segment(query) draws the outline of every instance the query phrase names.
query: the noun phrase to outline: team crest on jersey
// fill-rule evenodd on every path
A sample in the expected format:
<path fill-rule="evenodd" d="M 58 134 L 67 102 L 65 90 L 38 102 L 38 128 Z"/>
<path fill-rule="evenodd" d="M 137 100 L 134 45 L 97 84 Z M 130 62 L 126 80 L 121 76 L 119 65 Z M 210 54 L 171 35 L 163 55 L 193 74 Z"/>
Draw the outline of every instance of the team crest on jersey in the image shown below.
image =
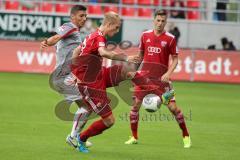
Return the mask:
<path fill-rule="evenodd" d="M 167 43 L 166 41 L 161 41 L 161 46 L 164 47 L 168 44 Z"/>

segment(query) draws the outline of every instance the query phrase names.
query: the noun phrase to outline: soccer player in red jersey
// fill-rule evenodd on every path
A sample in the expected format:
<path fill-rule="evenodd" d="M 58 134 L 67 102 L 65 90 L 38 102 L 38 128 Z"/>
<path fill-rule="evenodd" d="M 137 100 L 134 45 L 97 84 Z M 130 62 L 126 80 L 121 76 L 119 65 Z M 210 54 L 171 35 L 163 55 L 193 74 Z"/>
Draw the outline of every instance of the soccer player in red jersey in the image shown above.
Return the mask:
<path fill-rule="evenodd" d="M 177 65 L 178 61 L 178 57 L 179 51 L 176 45 L 176 40 L 174 36 L 168 32 L 167 33 L 164 29 L 167 22 L 167 17 L 166 12 L 162 11 L 156 11 L 154 15 L 154 29 L 143 32 L 141 37 L 139 58 L 140 57 L 142 58 L 142 62 L 138 72 L 144 72 L 144 73 L 148 72 L 148 77 L 156 84 L 160 85 L 164 82 L 169 82 L 170 77 Z M 139 114 L 139 110 L 141 106 L 142 100 L 146 94 L 140 87 L 136 85 L 134 93 L 134 100 L 133 105 L 130 112 L 130 123 L 131 127 L 132 135 L 129 140 L 124 143 L 126 144 L 137 144 L 138 136 L 138 128 Z M 184 144 L 184 148 L 190 148 L 191 144 L 191 140 L 186 126 L 183 114 L 180 108 L 176 104 L 175 97 L 167 104 L 168 109 L 172 112 L 182 131 L 183 140 Z M 169 58 L 171 55 L 172 61 L 169 67 Z M 166 88 L 167 91 L 170 88 Z"/>
<path fill-rule="evenodd" d="M 120 17 L 115 12 L 109 12 L 104 15 L 103 24 L 94 32 L 87 36 L 82 44 L 74 50 L 72 59 L 72 63 L 71 67 L 73 75 L 77 78 L 78 88 L 85 103 L 88 107 L 87 108 L 90 112 L 94 112 L 101 116 L 101 119 L 94 122 L 84 131 L 78 136 L 78 148 L 80 152 L 89 152 L 85 145 L 85 143 L 89 137 L 95 136 L 102 133 L 105 130 L 109 128 L 113 125 L 115 120 L 110 107 L 110 101 L 107 96 L 106 88 L 115 85 L 123 79 L 121 79 L 122 67 L 120 66 L 113 66 L 109 69 L 102 66 L 103 57 L 110 59 L 123 61 L 134 62 L 140 62 L 133 57 L 129 57 L 122 53 L 117 53 L 114 51 L 110 51 L 106 49 L 106 36 L 112 37 L 119 31 L 121 23 Z M 113 69 L 117 75 L 113 75 L 114 79 L 110 81 L 109 74 L 113 73 L 112 71 Z"/>

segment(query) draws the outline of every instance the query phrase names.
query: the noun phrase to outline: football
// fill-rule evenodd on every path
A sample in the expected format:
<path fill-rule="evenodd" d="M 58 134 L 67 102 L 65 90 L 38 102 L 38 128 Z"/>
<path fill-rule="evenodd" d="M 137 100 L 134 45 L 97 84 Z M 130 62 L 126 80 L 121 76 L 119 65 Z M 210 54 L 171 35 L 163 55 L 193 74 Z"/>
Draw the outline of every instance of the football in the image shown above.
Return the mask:
<path fill-rule="evenodd" d="M 160 108 L 161 104 L 162 104 L 161 99 L 158 95 L 154 94 L 149 94 L 147 95 L 143 98 L 142 105 L 145 110 L 149 112 L 155 112 Z"/>

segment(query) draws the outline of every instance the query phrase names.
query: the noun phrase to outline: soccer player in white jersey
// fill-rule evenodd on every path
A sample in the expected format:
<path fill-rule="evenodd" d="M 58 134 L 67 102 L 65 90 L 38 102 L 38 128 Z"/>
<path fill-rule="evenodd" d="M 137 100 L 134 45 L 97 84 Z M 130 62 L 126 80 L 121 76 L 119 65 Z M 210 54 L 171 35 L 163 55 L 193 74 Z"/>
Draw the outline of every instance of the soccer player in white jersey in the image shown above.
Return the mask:
<path fill-rule="evenodd" d="M 75 84 L 74 79 L 71 74 L 71 71 L 69 66 L 71 61 L 73 50 L 81 44 L 80 28 L 84 26 L 87 16 L 86 11 L 86 7 L 80 5 L 76 5 L 71 8 L 70 15 L 70 22 L 64 24 L 56 29 L 56 34 L 41 42 L 40 50 L 42 50 L 50 46 L 56 46 L 56 62 L 55 71 L 51 74 L 50 81 L 50 86 L 55 90 L 64 96 L 66 100 L 69 105 L 75 102 L 79 107 L 74 116 L 73 125 L 71 133 L 67 136 L 66 141 L 67 143 L 76 148 L 78 143 L 74 140 L 77 134 L 84 126 L 87 121 L 87 117 L 89 117 L 89 113 L 83 106 L 81 102 L 81 96 Z M 92 144 L 88 141 L 86 145 L 90 146 Z"/>

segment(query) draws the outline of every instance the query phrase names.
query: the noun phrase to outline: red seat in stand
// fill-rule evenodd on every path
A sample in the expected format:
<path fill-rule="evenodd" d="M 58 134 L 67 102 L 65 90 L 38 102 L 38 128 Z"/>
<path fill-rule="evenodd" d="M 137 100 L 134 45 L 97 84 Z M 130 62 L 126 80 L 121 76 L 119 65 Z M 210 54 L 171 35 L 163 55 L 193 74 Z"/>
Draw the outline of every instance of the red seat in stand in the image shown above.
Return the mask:
<path fill-rule="evenodd" d="M 152 15 L 152 11 L 153 13 L 152 9 L 146 8 L 139 8 L 138 11 L 138 16 L 141 17 L 151 17 Z"/>
<path fill-rule="evenodd" d="M 122 16 L 135 16 L 135 8 L 129 8 L 123 7 L 122 10 Z"/>
<path fill-rule="evenodd" d="M 104 9 L 104 13 L 111 11 L 113 11 L 117 13 L 118 13 L 118 7 L 116 6 L 105 6 Z"/>
<path fill-rule="evenodd" d="M 56 4 L 55 7 L 55 11 L 59 13 L 68 13 L 69 11 L 70 6 L 67 4 Z"/>
<path fill-rule="evenodd" d="M 91 14 L 101 15 L 102 13 L 102 9 L 100 5 L 92 5 L 88 6 L 88 13 Z"/>
<path fill-rule="evenodd" d="M 19 2 L 17 1 L 7 0 L 5 3 L 5 9 L 8 10 L 18 10 L 19 8 Z"/>
<path fill-rule="evenodd" d="M 187 18 L 190 20 L 199 20 L 201 18 L 200 13 L 199 11 L 188 11 L 187 14 Z M 200 1 L 198 0 L 188 0 L 187 2 L 187 6 L 190 10 L 192 8 L 196 9 L 199 9 L 200 7 Z"/>
<path fill-rule="evenodd" d="M 52 12 L 53 10 L 53 4 L 52 3 L 44 2 L 40 4 L 39 11 L 46 12 Z"/>
<path fill-rule="evenodd" d="M 152 0 L 137 0 L 138 5 L 152 5 Z"/>
<path fill-rule="evenodd" d="M 135 2 L 135 0 L 122 0 L 122 3 L 125 4 L 129 4 L 133 5 Z"/>

